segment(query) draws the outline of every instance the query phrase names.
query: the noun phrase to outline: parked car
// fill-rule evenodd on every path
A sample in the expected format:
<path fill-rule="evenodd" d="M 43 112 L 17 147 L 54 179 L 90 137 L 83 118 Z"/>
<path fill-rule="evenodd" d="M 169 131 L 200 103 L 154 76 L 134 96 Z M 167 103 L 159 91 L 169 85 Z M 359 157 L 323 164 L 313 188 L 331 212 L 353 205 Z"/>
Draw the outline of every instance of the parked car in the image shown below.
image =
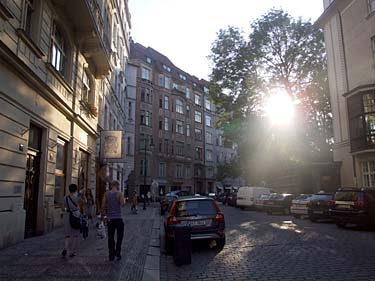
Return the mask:
<path fill-rule="evenodd" d="M 215 201 L 217 198 L 217 197 L 215 193 L 208 193 L 208 197 L 213 198 Z"/>
<path fill-rule="evenodd" d="M 221 193 L 218 195 L 217 201 L 220 202 L 222 202 L 225 206 L 228 195 L 228 193 L 223 193 L 225 192 Z"/>
<path fill-rule="evenodd" d="M 313 194 L 310 201 L 309 201 L 307 205 L 308 209 L 308 216 L 310 220 L 314 222 L 320 219 L 329 219 L 330 217 L 329 210 L 333 203 L 334 194 L 326 193 L 320 193 L 316 194 Z"/>
<path fill-rule="evenodd" d="M 299 218 L 304 215 L 307 216 L 308 214 L 308 209 L 307 205 L 310 200 L 311 200 L 312 196 L 311 194 L 302 194 L 293 200 L 292 201 L 291 209 L 291 213 L 295 218 Z"/>
<path fill-rule="evenodd" d="M 281 213 L 285 215 L 291 214 L 290 213 L 290 209 L 292 200 L 296 197 L 292 194 L 288 194 L 286 193 L 284 194 L 272 194 L 269 199 L 264 202 L 264 210 L 268 213 L 266 214 Z"/>
<path fill-rule="evenodd" d="M 256 210 L 261 211 L 263 211 L 264 207 L 264 205 L 265 201 L 269 199 L 271 196 L 271 194 L 259 194 L 258 196 L 257 194 L 255 201 L 255 205 L 254 205 L 256 209 Z"/>
<path fill-rule="evenodd" d="M 178 198 L 178 196 L 174 194 L 170 194 L 168 193 L 167 195 L 161 198 L 160 203 L 160 214 L 163 215 L 164 215 L 168 208 L 171 204 L 172 202 Z"/>
<path fill-rule="evenodd" d="M 360 189 L 356 188 L 342 188 L 337 191 L 334 196 L 334 202 L 330 209 L 330 214 L 337 226 L 342 227 L 348 224 L 353 224 L 367 226 L 375 226 L 375 189 L 363 188 Z"/>
<path fill-rule="evenodd" d="M 237 192 L 235 191 L 233 191 L 228 195 L 227 199 L 227 203 L 230 207 L 231 206 L 237 207 Z"/>
<path fill-rule="evenodd" d="M 165 240 L 166 238 L 165 245 L 167 253 L 171 253 L 173 249 L 174 230 L 174 226 L 179 225 L 186 225 L 191 226 L 191 240 L 215 240 L 218 247 L 223 248 L 225 244 L 225 220 L 224 215 L 221 211 L 216 201 L 211 198 L 200 196 L 201 197 L 192 196 L 188 197 L 181 197 L 175 200 L 164 216 Z"/>
<path fill-rule="evenodd" d="M 237 195 L 237 200 L 236 202 L 238 206 L 242 209 L 243 209 L 256 206 L 255 205 L 255 200 L 257 195 L 264 194 L 270 194 L 270 189 L 265 187 L 254 187 L 244 186 L 239 188 Z"/>

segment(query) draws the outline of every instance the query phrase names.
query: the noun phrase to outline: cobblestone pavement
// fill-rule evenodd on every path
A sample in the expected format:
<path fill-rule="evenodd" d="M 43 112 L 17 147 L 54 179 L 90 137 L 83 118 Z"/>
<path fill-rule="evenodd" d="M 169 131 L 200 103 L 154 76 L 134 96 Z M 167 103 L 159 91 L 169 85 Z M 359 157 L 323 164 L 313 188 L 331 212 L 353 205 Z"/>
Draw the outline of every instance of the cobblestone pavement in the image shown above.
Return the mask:
<path fill-rule="evenodd" d="M 208 243 L 193 243 L 192 264 L 178 267 L 174 265 L 172 257 L 163 254 L 161 258 L 161 280 L 223 280 L 227 281 L 232 280 L 338 280 L 375 280 L 375 231 L 355 228 L 339 229 L 334 224 L 326 222 L 313 223 L 306 219 L 295 219 L 291 216 L 269 216 L 263 213 L 252 211 L 242 211 L 233 207 L 221 206 L 225 214 L 227 243 L 223 250 L 219 252 L 215 247 L 210 248 Z"/>
<path fill-rule="evenodd" d="M 107 239 L 100 239 L 96 238 L 96 228 L 90 227 L 89 238 L 81 242 L 77 256 L 72 258 L 62 258 L 61 253 L 63 246 L 63 230 L 59 229 L 49 234 L 43 236 L 27 239 L 17 245 L 4 249 L 0 251 L 0 280 L 95 280 L 126 280 L 133 281 L 142 280 L 143 270 L 145 262 L 154 219 L 157 212 L 157 208 L 149 208 L 145 211 L 142 210 L 136 215 L 130 213 L 130 206 L 125 206 L 124 215 L 125 230 L 122 251 L 122 261 L 108 262 L 108 256 Z"/>

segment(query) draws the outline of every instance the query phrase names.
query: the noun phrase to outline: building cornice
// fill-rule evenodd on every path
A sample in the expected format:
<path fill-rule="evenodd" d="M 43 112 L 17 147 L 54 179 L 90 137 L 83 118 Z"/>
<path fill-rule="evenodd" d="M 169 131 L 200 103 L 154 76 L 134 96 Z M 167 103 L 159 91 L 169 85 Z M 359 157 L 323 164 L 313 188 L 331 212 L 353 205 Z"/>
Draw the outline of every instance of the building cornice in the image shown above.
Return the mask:
<path fill-rule="evenodd" d="M 345 8 L 352 0 L 334 0 L 324 11 L 322 15 L 318 18 L 314 24 L 314 26 L 318 27 L 319 28 L 323 28 L 324 26 L 329 20 L 332 16 L 340 12 L 345 9 Z"/>
<path fill-rule="evenodd" d="M 342 96 L 347 98 L 348 97 L 354 95 L 359 92 L 362 92 L 368 90 L 375 90 L 375 84 L 364 84 L 366 85 L 362 85 L 358 86 L 351 90 L 346 93 L 345 92 Z"/>

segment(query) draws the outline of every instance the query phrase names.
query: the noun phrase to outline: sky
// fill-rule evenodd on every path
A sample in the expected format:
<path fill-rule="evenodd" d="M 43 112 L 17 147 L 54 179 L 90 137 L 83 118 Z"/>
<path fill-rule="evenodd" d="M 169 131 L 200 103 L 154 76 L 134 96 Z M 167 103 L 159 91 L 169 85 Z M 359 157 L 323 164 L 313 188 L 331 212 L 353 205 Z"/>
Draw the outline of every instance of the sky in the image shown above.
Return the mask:
<path fill-rule="evenodd" d="M 129 0 L 129 5 L 132 24 L 131 35 L 134 41 L 146 47 L 151 47 L 168 57 L 174 65 L 186 72 L 199 78 L 208 79 L 211 69 L 208 58 L 212 44 L 217 37 L 217 32 L 230 26 L 234 26 L 242 29 L 248 35 L 251 22 L 265 14 L 271 8 L 282 9 L 288 12 L 291 16 L 314 22 L 323 12 L 323 0 Z"/>

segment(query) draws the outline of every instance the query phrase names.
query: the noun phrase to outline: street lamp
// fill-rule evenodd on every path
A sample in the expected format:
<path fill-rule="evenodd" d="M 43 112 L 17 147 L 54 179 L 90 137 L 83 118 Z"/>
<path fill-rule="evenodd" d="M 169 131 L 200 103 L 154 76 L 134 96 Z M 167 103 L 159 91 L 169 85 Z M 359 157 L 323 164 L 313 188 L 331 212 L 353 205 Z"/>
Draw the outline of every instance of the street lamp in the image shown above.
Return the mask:
<path fill-rule="evenodd" d="M 147 157 L 147 149 L 146 140 L 145 138 L 144 151 L 144 181 L 143 190 L 144 188 L 143 195 L 143 210 L 146 210 L 146 198 L 147 194 L 146 189 L 146 185 L 147 167 L 148 166 L 147 163 L 146 159 Z M 149 146 L 151 150 L 152 151 L 154 147 L 153 141 L 152 137 Z"/>

